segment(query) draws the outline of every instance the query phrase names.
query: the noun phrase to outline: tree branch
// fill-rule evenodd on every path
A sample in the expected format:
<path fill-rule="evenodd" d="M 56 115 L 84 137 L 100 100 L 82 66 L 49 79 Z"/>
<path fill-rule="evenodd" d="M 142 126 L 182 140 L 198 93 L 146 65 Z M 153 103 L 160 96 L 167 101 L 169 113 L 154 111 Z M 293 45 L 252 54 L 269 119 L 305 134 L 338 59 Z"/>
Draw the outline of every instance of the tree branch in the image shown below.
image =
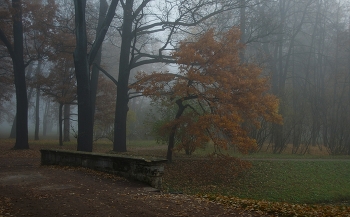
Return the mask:
<path fill-rule="evenodd" d="M 142 94 L 137 95 L 128 97 L 129 100 L 135 98 L 145 96 Z"/>
<path fill-rule="evenodd" d="M 175 58 L 174 60 L 159 58 L 155 59 L 144 60 L 139 62 L 138 62 L 132 65 L 131 69 L 147 64 L 158 63 L 168 63 L 166 64 L 176 63 L 176 62 Z"/>
<path fill-rule="evenodd" d="M 105 36 L 112 21 L 114 17 L 116 8 L 118 4 L 119 0 L 112 0 L 112 1 L 108 10 L 107 14 L 101 27 L 101 29 L 96 39 L 93 44 L 88 57 L 88 62 L 89 66 L 91 66 L 104 40 Z"/>
<path fill-rule="evenodd" d="M 146 35 L 150 34 L 164 31 L 166 29 L 163 27 L 160 29 L 150 30 L 148 31 L 138 32 L 137 36 Z"/>
<path fill-rule="evenodd" d="M 188 107 L 192 109 L 196 114 L 200 115 L 200 113 L 192 106 L 188 104 Z"/>
<path fill-rule="evenodd" d="M 117 87 L 118 85 L 118 81 L 105 70 L 98 65 L 99 64 L 94 63 L 93 66 L 97 67 L 100 71 L 104 73 Z"/>
<path fill-rule="evenodd" d="M 171 27 L 175 25 L 186 27 L 194 26 L 218 14 L 227 11 L 232 10 L 236 7 L 230 7 L 226 9 L 221 9 L 207 15 L 201 18 L 202 19 L 194 20 L 193 22 L 189 23 L 181 22 L 177 20 L 172 22 L 168 21 L 157 22 L 140 28 L 136 30 L 137 36 L 139 32 L 143 32 L 149 29 L 153 29 L 151 28 L 162 26 L 163 29 L 165 26 L 169 26 Z M 238 5 L 237 7 L 239 7 Z"/>
<path fill-rule="evenodd" d="M 5 45 L 6 46 L 9 53 L 13 61 L 15 60 L 15 55 L 12 45 L 8 39 L 7 38 L 5 34 L 1 28 L 0 29 L 0 39 Z"/>
<path fill-rule="evenodd" d="M 151 1 L 149 0 L 144 0 L 141 4 L 135 11 L 133 17 L 134 20 L 143 9 L 145 6 L 146 8 L 146 5 Z"/>
<path fill-rule="evenodd" d="M 138 61 L 139 59 L 143 58 L 147 57 L 146 58 L 155 59 L 170 60 L 167 62 L 170 63 L 169 61 L 173 61 L 175 62 L 170 62 L 172 63 L 176 63 L 176 60 L 171 56 L 165 56 L 161 55 L 163 56 L 149 54 L 145 53 L 141 53 L 139 54 L 134 58 L 132 63 L 131 64 L 131 68 L 136 68 L 134 67 L 140 66 Z M 136 64 L 137 64 L 137 66 L 133 66 Z"/>

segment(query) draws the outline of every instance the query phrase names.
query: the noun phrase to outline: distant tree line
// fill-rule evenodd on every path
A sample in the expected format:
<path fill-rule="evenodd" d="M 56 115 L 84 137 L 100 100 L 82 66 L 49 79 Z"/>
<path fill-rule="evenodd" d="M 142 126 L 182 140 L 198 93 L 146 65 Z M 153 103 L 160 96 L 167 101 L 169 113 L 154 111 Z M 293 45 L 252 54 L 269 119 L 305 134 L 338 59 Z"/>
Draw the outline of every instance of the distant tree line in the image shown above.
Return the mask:
<path fill-rule="evenodd" d="M 285 120 L 283 126 L 262 123 L 262 128 L 252 132 L 252 136 L 256 138 L 261 148 L 267 142 L 275 153 L 280 153 L 285 150 L 288 144 L 292 144 L 292 153 L 307 153 L 310 146 L 324 146 L 330 154 L 350 154 L 349 112 L 350 106 L 350 21 L 345 9 L 350 5 L 348 1 L 297 0 L 297 1 L 280 0 L 278 1 L 255 1 L 259 4 L 242 8 L 240 16 L 229 13 L 233 25 L 240 23 L 243 28 L 243 38 L 247 48 L 244 56 L 246 61 L 252 60 L 261 64 L 265 69 L 265 73 L 271 76 L 271 92 L 280 99 L 280 112 Z M 228 28 L 224 25 L 220 25 L 222 29 Z"/>

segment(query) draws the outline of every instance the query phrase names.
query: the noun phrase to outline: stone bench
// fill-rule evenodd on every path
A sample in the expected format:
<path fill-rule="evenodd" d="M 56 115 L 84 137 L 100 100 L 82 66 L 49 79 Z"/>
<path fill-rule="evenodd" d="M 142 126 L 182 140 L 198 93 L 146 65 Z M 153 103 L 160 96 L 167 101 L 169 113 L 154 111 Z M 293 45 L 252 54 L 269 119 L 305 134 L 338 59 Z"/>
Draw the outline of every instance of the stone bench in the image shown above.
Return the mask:
<path fill-rule="evenodd" d="M 57 150 L 41 149 L 41 165 L 55 165 L 68 166 L 83 167 L 118 175 L 131 179 L 137 180 L 146 183 L 155 188 L 161 189 L 162 185 L 162 176 L 164 172 L 164 164 L 168 161 L 164 159 L 147 159 L 139 157 L 128 156 L 113 154 L 106 154 L 86 152 L 62 150 Z"/>

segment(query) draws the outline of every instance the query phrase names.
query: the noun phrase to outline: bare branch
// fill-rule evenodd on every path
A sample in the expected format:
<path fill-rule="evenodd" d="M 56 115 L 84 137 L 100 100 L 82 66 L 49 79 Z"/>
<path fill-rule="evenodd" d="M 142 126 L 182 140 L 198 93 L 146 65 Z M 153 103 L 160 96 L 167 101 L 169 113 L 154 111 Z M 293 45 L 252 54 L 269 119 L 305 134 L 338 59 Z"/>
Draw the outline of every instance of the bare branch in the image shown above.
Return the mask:
<path fill-rule="evenodd" d="M 161 58 L 157 58 L 155 59 L 143 60 L 138 62 L 134 64 L 133 64 L 131 68 L 135 68 L 146 64 L 159 63 L 168 63 L 166 64 L 176 63 L 176 61 L 177 60 L 173 59 L 174 60 Z"/>
<path fill-rule="evenodd" d="M 181 26 L 186 27 L 195 26 L 212 17 L 223 12 L 232 10 L 240 7 L 237 5 L 233 6 L 235 7 L 230 7 L 222 9 L 215 11 L 214 12 L 202 17 L 203 18 L 198 19 L 198 20 L 193 17 L 194 21 L 189 23 L 183 22 L 178 21 L 180 20 L 172 21 L 164 21 L 158 22 L 136 29 L 137 35 L 141 32 L 148 31 L 146 30 L 152 29 L 156 27 L 160 27 L 164 28 L 166 27 Z M 185 14 L 181 15 L 184 16 Z M 190 9 L 187 10 L 190 11 Z"/>
<path fill-rule="evenodd" d="M 143 94 L 139 94 L 139 95 L 132 96 L 128 98 L 129 100 L 135 98 L 145 96 Z"/>
<path fill-rule="evenodd" d="M 135 68 L 142 65 L 152 63 L 161 63 L 159 62 L 166 63 L 176 63 L 176 61 L 172 56 L 156 55 L 149 54 L 145 53 L 140 53 L 134 58 L 132 63 L 131 64 L 131 68 Z M 137 62 L 139 60 L 143 58 L 149 58 L 148 60 L 144 60 Z"/>
<path fill-rule="evenodd" d="M 92 63 L 94 60 L 96 56 L 98 51 L 100 48 L 102 44 L 109 27 L 114 17 L 115 11 L 119 0 L 112 0 L 111 4 L 109 8 L 106 16 L 104 20 L 100 31 L 98 34 L 98 36 L 94 42 L 90 51 L 90 53 L 88 57 L 88 61 L 89 65 L 92 65 Z"/>
<path fill-rule="evenodd" d="M 6 46 L 9 53 L 13 61 L 14 60 L 15 56 L 13 48 L 10 42 L 5 35 L 5 34 L 1 28 L 0 30 L 0 39 L 5 45 Z"/>
<path fill-rule="evenodd" d="M 136 9 L 133 16 L 134 16 L 134 20 L 136 18 L 143 9 L 145 6 L 146 8 L 146 5 L 151 1 L 149 0 L 144 0 L 140 6 Z"/>
<path fill-rule="evenodd" d="M 100 65 L 94 63 L 93 65 L 96 67 L 108 77 L 117 87 L 118 85 L 118 81 L 105 70 L 99 66 Z"/>

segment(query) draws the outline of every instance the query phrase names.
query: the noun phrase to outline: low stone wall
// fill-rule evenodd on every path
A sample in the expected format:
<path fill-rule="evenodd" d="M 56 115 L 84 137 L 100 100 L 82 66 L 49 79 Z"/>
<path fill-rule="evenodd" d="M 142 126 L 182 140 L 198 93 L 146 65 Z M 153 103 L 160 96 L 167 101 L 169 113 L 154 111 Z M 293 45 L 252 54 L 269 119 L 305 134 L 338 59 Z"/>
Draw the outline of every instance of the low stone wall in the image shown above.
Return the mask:
<path fill-rule="evenodd" d="M 137 157 L 108 154 L 104 154 L 84 152 L 61 150 L 55 150 L 41 149 L 41 165 L 52 165 L 71 166 L 84 167 L 96 170 L 110 173 L 141 181 L 148 184 L 154 188 L 161 189 L 162 183 L 162 176 L 164 172 L 164 163 L 168 161 L 164 159 L 148 159 Z"/>

